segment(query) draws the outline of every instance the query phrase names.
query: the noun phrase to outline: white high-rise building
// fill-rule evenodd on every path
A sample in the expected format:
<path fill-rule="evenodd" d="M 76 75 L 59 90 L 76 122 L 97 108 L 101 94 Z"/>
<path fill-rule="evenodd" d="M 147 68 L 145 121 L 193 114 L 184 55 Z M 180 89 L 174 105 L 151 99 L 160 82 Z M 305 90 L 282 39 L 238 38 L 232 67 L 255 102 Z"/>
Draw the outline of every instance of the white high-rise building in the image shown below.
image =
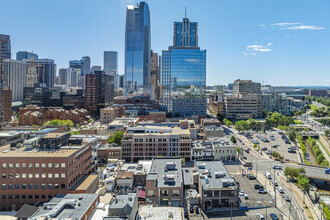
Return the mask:
<path fill-rule="evenodd" d="M 26 87 L 27 77 L 27 67 L 26 62 L 9 59 L 5 59 L 3 63 L 5 64 L 4 84 L 9 87 L 10 90 L 12 90 L 12 101 L 15 102 L 19 101 L 23 101 L 23 88 Z"/>

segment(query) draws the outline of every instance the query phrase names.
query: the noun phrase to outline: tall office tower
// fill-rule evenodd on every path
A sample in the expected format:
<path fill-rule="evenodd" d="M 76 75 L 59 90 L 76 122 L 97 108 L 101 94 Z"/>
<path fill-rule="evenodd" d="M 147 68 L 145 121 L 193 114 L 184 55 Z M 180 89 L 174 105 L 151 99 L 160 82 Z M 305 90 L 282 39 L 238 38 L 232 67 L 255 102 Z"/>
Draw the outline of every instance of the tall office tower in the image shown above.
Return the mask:
<path fill-rule="evenodd" d="M 4 116 L 9 114 L 8 113 L 4 111 L 8 110 L 8 108 L 6 108 L 6 98 L 3 89 L 7 89 L 4 87 L 3 77 L 5 69 L 5 66 L 3 62 L 4 59 L 11 59 L 11 44 L 10 37 L 11 36 L 7 35 L 0 34 L 0 124 L 3 119 L 4 121 Z"/>
<path fill-rule="evenodd" d="M 5 84 L 12 92 L 12 101 L 15 102 L 19 101 L 23 101 L 23 89 L 26 85 L 27 81 L 27 66 L 25 62 L 16 60 L 8 59 L 3 60 L 3 61 L 5 68 L 4 80 Z"/>
<path fill-rule="evenodd" d="M 206 50 L 197 47 L 197 23 L 190 23 L 188 18 L 184 18 L 182 23 L 174 23 L 175 27 L 174 38 L 174 46 L 169 47 L 167 51 L 162 51 L 161 62 L 161 94 L 160 103 L 163 110 L 178 116 L 206 115 L 207 103 L 205 94 L 206 90 Z M 185 38 L 181 42 L 179 39 L 179 33 L 183 36 L 190 36 L 189 41 Z M 191 25 L 188 27 L 181 27 L 189 24 Z M 191 27 L 195 27 L 193 32 Z M 181 28 L 182 32 L 177 30 Z"/>
<path fill-rule="evenodd" d="M 173 42 L 173 46 L 192 47 L 198 47 L 198 37 L 197 30 L 198 26 L 197 22 L 190 22 L 190 21 L 187 17 L 183 18 L 182 22 L 174 22 L 174 29 Z"/>
<path fill-rule="evenodd" d="M 233 84 L 233 95 L 224 97 L 225 109 L 225 113 L 227 118 L 237 120 L 245 120 L 251 118 L 262 118 L 262 105 L 261 88 L 261 84 L 253 82 L 250 80 L 235 80 Z"/>
<path fill-rule="evenodd" d="M 80 73 L 80 69 L 77 69 L 70 67 L 68 68 L 67 69 L 67 78 L 66 85 L 70 87 L 74 87 L 77 86 L 77 79 L 80 77 L 77 77 L 78 73 L 79 71 Z"/>
<path fill-rule="evenodd" d="M 95 71 L 88 74 L 86 76 L 86 98 L 85 105 L 86 109 L 90 111 L 94 114 L 98 114 L 101 107 L 102 108 L 103 108 L 112 102 L 114 97 L 114 90 L 113 83 L 114 77 L 110 75 L 106 75 L 104 71 Z"/>
<path fill-rule="evenodd" d="M 120 88 L 124 88 L 124 75 L 119 75 L 118 78 L 118 87 Z"/>
<path fill-rule="evenodd" d="M 59 85 L 67 85 L 67 68 L 60 68 L 59 71 Z"/>
<path fill-rule="evenodd" d="M 90 69 L 90 73 L 97 71 L 102 71 L 101 68 L 102 70 L 101 66 L 92 66 Z"/>
<path fill-rule="evenodd" d="M 127 6 L 126 15 L 125 43 L 125 93 L 132 93 L 135 91 L 142 89 L 146 91 L 150 90 L 150 60 L 151 38 L 150 15 L 148 4 L 144 2 L 140 2 L 140 4 Z"/>
<path fill-rule="evenodd" d="M 89 74 L 90 69 L 91 67 L 90 65 L 91 61 L 89 56 L 86 56 L 82 57 L 81 61 L 82 65 L 81 66 L 81 76 L 85 76 L 85 75 Z"/>
<path fill-rule="evenodd" d="M 118 85 L 118 76 L 117 72 L 118 68 L 118 55 L 117 51 L 104 51 L 104 61 L 103 70 L 107 73 L 105 74 L 114 76 L 114 88 L 117 89 Z"/>
<path fill-rule="evenodd" d="M 31 60 L 32 58 L 32 57 L 36 60 L 38 59 L 38 55 L 32 52 L 22 51 L 18 51 L 16 54 L 16 60 L 24 61 L 22 60 L 27 59 Z"/>
<path fill-rule="evenodd" d="M 159 95 L 160 89 L 159 85 L 158 72 L 158 54 L 153 52 L 151 49 L 151 70 L 150 77 L 151 91 L 151 95 L 152 99 L 157 100 L 159 100 Z"/>
<path fill-rule="evenodd" d="M 106 74 L 115 76 L 117 73 L 118 63 L 118 55 L 117 51 L 104 51 L 104 64 L 103 69 L 106 73 Z"/>
<path fill-rule="evenodd" d="M 69 67 L 77 69 L 81 69 L 82 65 L 82 64 L 81 60 L 70 60 L 69 63 Z"/>
<path fill-rule="evenodd" d="M 34 61 L 34 57 L 32 57 L 30 63 L 29 67 L 27 69 L 27 74 L 26 87 L 34 87 L 35 83 L 38 83 L 38 78 L 37 69 Z"/>
<path fill-rule="evenodd" d="M 242 94 L 252 94 L 256 93 L 257 94 L 261 94 L 261 83 L 257 83 L 252 81 L 253 80 L 243 80 L 237 79 L 239 80 L 235 80 L 233 84 L 233 92 L 235 95 Z"/>
<path fill-rule="evenodd" d="M 34 64 L 37 70 L 38 79 L 38 83 L 42 83 L 46 84 L 47 87 L 54 87 L 56 72 L 56 65 L 53 60 L 45 58 L 46 59 L 42 59 L 34 60 Z M 28 66 L 29 68 L 31 64 L 31 60 L 26 59 L 22 60 L 28 64 Z"/>

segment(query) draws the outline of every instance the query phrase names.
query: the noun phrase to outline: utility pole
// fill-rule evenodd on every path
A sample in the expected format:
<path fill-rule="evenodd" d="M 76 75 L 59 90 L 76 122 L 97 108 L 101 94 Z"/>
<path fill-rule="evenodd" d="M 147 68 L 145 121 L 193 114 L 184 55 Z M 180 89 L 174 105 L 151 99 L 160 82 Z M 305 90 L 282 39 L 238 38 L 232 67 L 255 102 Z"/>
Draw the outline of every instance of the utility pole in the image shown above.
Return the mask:
<path fill-rule="evenodd" d="M 232 220 L 232 201 L 230 201 L 231 213 L 231 220 Z"/>
<path fill-rule="evenodd" d="M 276 180 L 275 182 L 276 175 L 276 171 L 274 168 L 274 186 L 275 200 L 275 207 L 277 207 L 276 202 L 276 189 L 275 184 Z"/>
<path fill-rule="evenodd" d="M 289 220 L 290 220 L 291 208 L 291 206 L 292 202 L 290 202 L 289 215 Z"/>

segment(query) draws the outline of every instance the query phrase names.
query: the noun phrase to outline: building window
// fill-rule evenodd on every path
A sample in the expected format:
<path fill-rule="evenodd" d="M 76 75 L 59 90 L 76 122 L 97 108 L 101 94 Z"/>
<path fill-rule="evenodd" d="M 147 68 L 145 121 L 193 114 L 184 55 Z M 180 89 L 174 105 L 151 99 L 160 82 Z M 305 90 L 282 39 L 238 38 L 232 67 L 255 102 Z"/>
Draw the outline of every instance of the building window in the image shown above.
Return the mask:
<path fill-rule="evenodd" d="M 48 163 L 48 168 L 52 168 L 52 163 Z"/>
<path fill-rule="evenodd" d="M 54 188 L 57 189 L 59 188 L 59 184 L 54 184 Z"/>
<path fill-rule="evenodd" d="M 55 168 L 59 168 L 59 163 L 55 163 Z"/>
<path fill-rule="evenodd" d="M 57 173 L 55 173 L 54 176 L 55 178 L 59 178 L 59 174 Z"/>
<path fill-rule="evenodd" d="M 12 184 L 8 184 L 8 189 L 13 189 L 13 185 Z"/>
<path fill-rule="evenodd" d="M 30 162 L 28 167 L 31 168 L 33 167 L 33 164 L 31 163 Z"/>
<path fill-rule="evenodd" d="M 46 164 L 44 163 L 42 163 L 42 168 L 46 168 Z"/>
<path fill-rule="evenodd" d="M 41 199 L 43 199 L 47 198 L 46 197 L 45 193 L 44 195 L 43 193 L 41 197 L 43 198 Z"/>
<path fill-rule="evenodd" d="M 20 187 L 20 185 L 19 184 L 15 184 L 15 189 L 19 189 Z"/>
<path fill-rule="evenodd" d="M 13 168 L 13 163 L 9 163 L 9 168 Z"/>
<path fill-rule="evenodd" d="M 53 189 L 52 184 L 48 184 L 48 189 L 52 189 L 52 187 Z"/>
<path fill-rule="evenodd" d="M 7 174 L 2 174 L 2 178 L 5 179 L 7 176 Z"/>
<path fill-rule="evenodd" d="M 15 194 L 15 199 L 19 199 L 20 198 L 19 194 Z"/>
<path fill-rule="evenodd" d="M 172 196 L 179 196 L 180 194 L 179 190 L 172 190 Z"/>
<path fill-rule="evenodd" d="M 22 168 L 26 168 L 26 163 L 22 163 Z"/>
<path fill-rule="evenodd" d="M 65 189 L 65 184 L 61 184 L 61 188 L 64 189 Z"/>
<path fill-rule="evenodd" d="M 26 178 L 26 174 L 24 172 L 22 175 L 22 178 Z"/>
<path fill-rule="evenodd" d="M 2 194 L 2 199 L 6 199 L 6 194 Z"/>
<path fill-rule="evenodd" d="M 39 168 L 39 163 L 35 163 L 35 167 L 38 168 Z"/>
<path fill-rule="evenodd" d="M 154 196 L 154 190 L 148 190 L 147 192 L 147 196 Z"/>
<path fill-rule="evenodd" d="M 35 189 L 39 189 L 39 184 L 35 184 Z"/>
<path fill-rule="evenodd" d="M 61 168 L 65 168 L 65 163 L 61 163 Z"/>
<path fill-rule="evenodd" d="M 35 199 L 39 199 L 39 194 L 35 194 Z"/>
<path fill-rule="evenodd" d="M 48 173 L 48 178 L 52 178 L 52 173 Z"/>
<path fill-rule="evenodd" d="M 22 199 L 26 199 L 26 195 L 24 193 L 22 196 Z"/>
<path fill-rule="evenodd" d="M 22 189 L 26 189 L 26 184 L 22 184 Z"/>
<path fill-rule="evenodd" d="M 15 178 L 20 178 L 20 174 L 18 173 L 16 173 L 15 176 Z"/>
<path fill-rule="evenodd" d="M 33 189 L 33 185 L 32 184 L 28 184 L 28 189 Z"/>
<path fill-rule="evenodd" d="M 11 172 L 8 176 L 9 179 L 12 179 L 13 178 L 13 174 Z"/>
<path fill-rule="evenodd" d="M 180 199 L 172 199 L 172 202 L 171 203 L 173 207 L 179 207 L 180 205 Z"/>
<path fill-rule="evenodd" d="M 46 189 L 46 184 L 41 184 L 41 188 L 44 189 Z"/>
<path fill-rule="evenodd" d="M 42 175 L 42 178 L 46 178 L 46 174 L 44 172 Z"/>
<path fill-rule="evenodd" d="M 6 189 L 6 187 L 7 189 L 6 184 L 2 184 L 2 189 Z"/>
<path fill-rule="evenodd" d="M 17 162 L 15 165 L 16 168 L 19 168 L 20 166 L 19 162 L 18 164 Z"/>
<path fill-rule="evenodd" d="M 2 163 L 2 168 L 6 168 L 7 166 L 7 164 L 6 163 Z"/>
<path fill-rule="evenodd" d="M 39 178 L 39 173 L 35 173 L 35 178 Z"/>
<path fill-rule="evenodd" d="M 65 178 L 65 173 L 62 173 L 61 176 L 61 178 Z"/>
<path fill-rule="evenodd" d="M 33 174 L 28 174 L 29 179 L 30 178 L 33 178 Z"/>

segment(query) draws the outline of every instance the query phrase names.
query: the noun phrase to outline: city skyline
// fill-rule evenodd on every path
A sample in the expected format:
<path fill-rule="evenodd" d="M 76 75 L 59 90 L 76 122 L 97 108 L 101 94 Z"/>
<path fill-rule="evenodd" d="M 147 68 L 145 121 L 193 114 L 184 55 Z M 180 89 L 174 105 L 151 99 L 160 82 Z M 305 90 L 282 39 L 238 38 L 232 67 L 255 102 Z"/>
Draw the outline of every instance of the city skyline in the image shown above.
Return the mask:
<path fill-rule="evenodd" d="M 297 86 L 330 86 L 329 72 L 330 66 L 327 61 L 330 49 L 329 38 L 329 13 L 330 3 L 326 1 L 311 4 L 306 1 L 299 1 L 299 10 L 296 8 L 298 1 L 287 2 L 265 3 L 260 1 L 248 2 L 226 2 L 210 1 L 205 4 L 201 4 L 197 1 L 176 1 L 176 7 L 171 7 L 175 1 L 157 2 L 146 1 L 149 5 L 151 20 L 151 49 L 158 53 L 165 49 L 172 43 L 173 23 L 184 19 L 185 5 L 187 9 L 187 16 L 192 21 L 199 23 L 199 43 L 208 51 L 207 62 L 207 85 L 224 84 L 231 83 L 236 79 L 250 79 L 263 84 Z M 39 1 L 28 2 L 20 1 L 3 2 L 5 8 L 12 8 L 16 5 L 21 5 L 15 11 L 2 13 L 1 18 L 12 18 L 2 26 L 2 34 L 7 34 L 11 36 L 12 55 L 19 51 L 32 51 L 38 54 L 40 58 L 54 59 L 58 69 L 68 67 L 68 60 L 78 59 L 83 56 L 90 56 L 92 65 L 102 65 L 104 50 L 118 51 L 118 74 L 124 74 L 125 26 L 126 6 L 138 1 L 120 1 L 110 2 L 102 1 L 92 5 L 87 0 L 79 3 L 59 1 L 47 4 L 47 8 L 51 8 L 55 11 L 61 9 L 62 16 L 49 16 L 45 6 Z M 43 24 L 50 24 L 43 27 L 43 31 L 36 36 L 29 25 L 25 25 L 25 15 L 29 12 L 30 20 L 41 19 Z M 93 11 L 95 16 L 85 16 L 89 11 Z M 72 23 L 78 24 L 73 27 Z M 80 33 L 78 38 L 76 32 Z"/>

